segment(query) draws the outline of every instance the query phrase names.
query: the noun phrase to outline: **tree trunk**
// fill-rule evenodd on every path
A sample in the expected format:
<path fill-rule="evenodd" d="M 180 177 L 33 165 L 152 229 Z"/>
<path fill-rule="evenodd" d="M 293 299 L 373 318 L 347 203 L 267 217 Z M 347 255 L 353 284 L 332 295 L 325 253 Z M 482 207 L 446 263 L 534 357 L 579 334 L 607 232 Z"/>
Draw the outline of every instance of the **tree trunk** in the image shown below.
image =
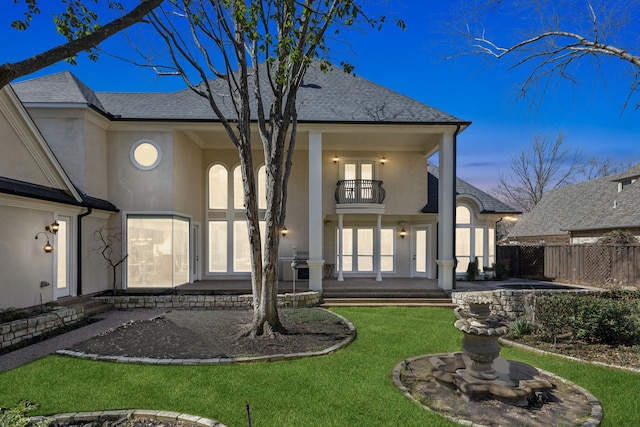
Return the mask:
<path fill-rule="evenodd" d="M 254 337 L 259 336 L 274 338 L 276 334 L 286 332 L 286 330 L 280 321 L 277 306 L 277 290 L 278 286 L 277 265 L 277 248 L 275 251 L 267 249 L 266 252 L 275 252 L 274 263 L 270 262 L 265 264 L 260 285 L 261 290 L 259 304 L 254 307 L 254 314 L 252 324 L 247 334 Z M 273 256 L 266 255 L 267 260 Z"/>
<path fill-rule="evenodd" d="M 283 190 L 281 184 L 283 173 L 283 152 L 284 144 L 279 144 L 281 136 L 282 128 L 276 125 L 272 125 L 270 133 L 265 133 L 262 127 L 260 133 L 264 151 L 266 174 L 267 208 L 265 214 L 265 244 L 262 252 L 263 258 L 261 264 L 252 264 L 255 271 L 261 266 L 261 281 L 255 283 L 259 285 L 259 291 L 254 293 L 254 315 L 249 335 L 256 336 L 274 337 L 276 334 L 286 332 L 286 330 L 280 321 L 278 311 L 278 267 L 279 245 L 279 225 L 282 208 L 282 196 Z M 254 196 L 248 203 L 255 207 L 257 213 L 257 197 Z M 257 192 L 252 193 L 257 196 Z"/>

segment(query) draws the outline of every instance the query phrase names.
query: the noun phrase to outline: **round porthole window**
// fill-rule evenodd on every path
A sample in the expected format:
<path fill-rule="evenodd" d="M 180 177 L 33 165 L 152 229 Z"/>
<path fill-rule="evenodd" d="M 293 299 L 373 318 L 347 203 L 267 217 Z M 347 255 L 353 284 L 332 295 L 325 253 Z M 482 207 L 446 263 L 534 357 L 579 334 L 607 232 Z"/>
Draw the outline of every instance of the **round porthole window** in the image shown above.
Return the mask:
<path fill-rule="evenodd" d="M 138 168 L 142 170 L 150 170 L 156 167 L 161 162 L 161 152 L 158 144 L 153 141 L 144 139 L 136 142 L 131 148 L 130 157 L 133 164 Z"/>

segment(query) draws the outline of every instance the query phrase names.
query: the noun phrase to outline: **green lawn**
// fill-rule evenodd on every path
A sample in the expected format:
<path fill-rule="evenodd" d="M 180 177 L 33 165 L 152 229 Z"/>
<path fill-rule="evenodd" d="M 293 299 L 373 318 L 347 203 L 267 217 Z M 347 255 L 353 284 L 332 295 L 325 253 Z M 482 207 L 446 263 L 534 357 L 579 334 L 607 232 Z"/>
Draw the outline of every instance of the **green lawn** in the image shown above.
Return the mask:
<path fill-rule="evenodd" d="M 334 310 L 354 322 L 359 336 L 349 347 L 332 355 L 293 361 L 225 366 L 152 366 L 95 362 L 52 356 L 0 375 L 0 405 L 8 407 L 24 397 L 41 404 L 41 413 L 53 413 L 131 408 L 158 409 L 188 413 L 216 419 L 230 426 L 246 426 L 245 404 L 251 404 L 253 426 L 451 426 L 455 424 L 422 409 L 404 397 L 393 384 L 391 377 L 394 366 L 405 358 L 422 354 L 459 350 L 461 335 L 453 326 L 454 316 L 451 310 L 427 308 L 342 308 Z M 586 388 L 602 401 L 605 414 L 603 426 L 636 426 L 640 417 L 640 375 L 564 361 L 554 357 L 544 357 L 513 349 L 505 349 L 502 356 L 523 361 L 558 374 Z"/>

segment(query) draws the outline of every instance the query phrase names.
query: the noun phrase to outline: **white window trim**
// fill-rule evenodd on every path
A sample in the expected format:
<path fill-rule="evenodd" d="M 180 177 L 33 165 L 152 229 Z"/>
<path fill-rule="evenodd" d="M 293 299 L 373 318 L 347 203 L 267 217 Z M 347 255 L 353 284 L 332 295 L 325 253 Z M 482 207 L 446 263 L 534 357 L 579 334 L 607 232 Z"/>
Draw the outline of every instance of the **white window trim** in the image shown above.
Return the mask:
<path fill-rule="evenodd" d="M 160 163 L 162 159 L 162 151 L 160 148 L 159 144 L 152 140 L 148 139 L 140 139 L 133 144 L 130 150 L 130 159 L 133 165 L 138 169 L 146 171 L 151 170 L 157 167 Z M 149 144 L 155 147 L 157 153 L 157 157 L 156 161 L 152 164 L 147 166 L 140 164 L 135 158 L 135 151 L 141 144 Z"/>
<path fill-rule="evenodd" d="M 154 216 L 163 217 L 170 216 L 179 217 L 188 220 L 189 226 L 193 223 L 193 218 L 191 215 L 176 211 L 121 211 L 121 227 L 122 233 L 121 246 L 122 254 L 128 255 L 127 248 L 128 241 L 127 220 L 129 216 Z M 128 258 L 123 264 L 124 268 L 120 268 L 121 284 L 123 290 L 128 289 L 127 276 L 128 278 Z"/>
<path fill-rule="evenodd" d="M 338 247 L 340 239 L 338 238 L 339 228 L 335 228 L 335 232 L 336 240 L 335 244 L 336 262 L 336 269 L 339 264 L 338 254 L 342 253 L 342 257 L 351 257 L 351 266 L 357 268 L 348 271 L 343 269 L 343 273 L 353 277 L 368 277 L 372 274 L 376 274 L 376 253 L 380 253 L 380 258 L 379 262 L 382 263 L 381 247 L 376 251 L 376 226 L 360 225 L 362 226 L 349 226 L 343 227 L 343 231 L 347 229 L 353 230 L 352 239 L 352 243 L 353 253 L 349 255 L 345 255 Z M 374 239 L 373 244 L 372 264 L 373 270 L 358 270 L 358 246 L 357 229 L 369 229 L 373 230 L 373 235 Z M 393 250 L 393 255 L 385 255 L 385 257 L 393 256 L 393 269 L 388 271 L 380 271 L 385 274 L 391 274 L 396 273 L 397 265 L 397 248 L 396 239 L 392 238 Z M 397 236 L 398 230 L 392 226 L 383 226 L 380 230 L 392 230 L 392 236 Z"/>

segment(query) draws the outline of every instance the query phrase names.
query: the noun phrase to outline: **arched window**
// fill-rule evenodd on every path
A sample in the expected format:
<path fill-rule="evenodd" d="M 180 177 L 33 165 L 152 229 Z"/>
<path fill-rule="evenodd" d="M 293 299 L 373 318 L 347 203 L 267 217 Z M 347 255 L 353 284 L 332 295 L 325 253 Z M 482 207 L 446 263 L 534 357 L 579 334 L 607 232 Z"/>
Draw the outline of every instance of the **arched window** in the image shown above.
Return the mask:
<path fill-rule="evenodd" d="M 470 209 L 466 206 L 462 205 L 456 207 L 456 223 L 459 224 L 471 224 L 471 213 Z"/>
<path fill-rule="evenodd" d="M 215 164 L 209 170 L 209 189 L 208 187 L 209 195 L 209 209 L 227 209 L 228 205 L 228 173 L 226 168 L 219 164 Z"/>
<path fill-rule="evenodd" d="M 456 208 L 456 257 L 458 262 L 456 270 L 457 273 L 466 273 L 469 263 L 477 258 L 478 262 L 478 268 L 481 272 L 484 266 L 490 266 L 493 262 L 493 252 L 489 245 L 493 244 L 492 233 L 482 223 L 477 223 L 476 218 L 471 207 L 464 205 L 458 205 Z"/>
<path fill-rule="evenodd" d="M 472 224 L 471 210 L 466 206 L 460 205 L 456 207 L 456 243 L 456 249 L 455 247 L 457 264 L 456 272 L 462 273 L 466 272 L 467 269 L 472 256 Z"/>
<path fill-rule="evenodd" d="M 233 191 L 234 209 L 244 209 L 244 192 L 242 178 L 242 173 L 240 165 L 239 165 L 234 168 L 233 175 Z"/>

